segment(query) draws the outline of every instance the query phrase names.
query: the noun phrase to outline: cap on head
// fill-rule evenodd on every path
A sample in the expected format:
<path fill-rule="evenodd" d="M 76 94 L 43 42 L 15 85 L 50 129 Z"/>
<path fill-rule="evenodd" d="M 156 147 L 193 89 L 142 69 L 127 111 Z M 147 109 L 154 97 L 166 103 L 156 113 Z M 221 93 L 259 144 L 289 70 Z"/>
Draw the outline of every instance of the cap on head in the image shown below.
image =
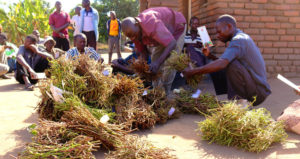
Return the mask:
<path fill-rule="evenodd" d="M 45 39 L 44 44 L 48 42 L 49 41 L 55 42 L 53 43 L 56 44 L 55 40 L 50 36 L 47 36 Z"/>

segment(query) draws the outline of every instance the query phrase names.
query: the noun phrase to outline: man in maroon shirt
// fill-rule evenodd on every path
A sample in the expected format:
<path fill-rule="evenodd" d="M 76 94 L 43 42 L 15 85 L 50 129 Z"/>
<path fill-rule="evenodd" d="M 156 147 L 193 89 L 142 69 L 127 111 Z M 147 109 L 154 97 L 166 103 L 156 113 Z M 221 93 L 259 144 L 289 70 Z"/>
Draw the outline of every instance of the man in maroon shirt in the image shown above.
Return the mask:
<path fill-rule="evenodd" d="M 165 60 L 169 57 L 172 50 L 176 50 L 178 54 L 181 52 L 184 42 L 184 38 L 186 27 L 186 20 L 180 12 L 176 12 L 171 9 L 164 7 L 160 7 L 156 8 L 151 8 L 144 11 L 134 18 L 132 17 L 128 17 L 122 21 L 121 27 L 124 34 L 128 37 L 134 42 L 136 47 L 138 51 L 142 53 L 142 57 L 146 57 L 150 54 L 152 62 L 150 66 L 150 70 L 154 75 L 160 71 L 162 72 L 162 77 L 156 81 L 153 81 L 153 87 L 163 86 L 165 89 L 167 95 L 169 95 L 171 91 L 171 86 L 175 76 L 176 72 L 175 70 L 167 70 L 164 64 Z"/>
<path fill-rule="evenodd" d="M 54 47 L 61 49 L 65 51 L 69 50 L 70 46 L 69 41 L 68 31 L 67 27 L 69 26 L 70 22 L 70 18 L 69 14 L 61 10 L 61 3 L 60 1 L 56 1 L 55 5 L 56 9 L 56 11 L 51 14 L 49 18 L 49 26 L 50 24 L 52 31 L 53 29 L 53 37 L 56 42 L 56 46 Z"/>

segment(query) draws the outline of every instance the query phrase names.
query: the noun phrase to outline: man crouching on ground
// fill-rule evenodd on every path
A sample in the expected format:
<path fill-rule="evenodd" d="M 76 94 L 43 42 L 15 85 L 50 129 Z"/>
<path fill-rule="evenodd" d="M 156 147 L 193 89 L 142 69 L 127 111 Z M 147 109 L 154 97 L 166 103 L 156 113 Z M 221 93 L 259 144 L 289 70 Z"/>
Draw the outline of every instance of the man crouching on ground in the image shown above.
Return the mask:
<path fill-rule="evenodd" d="M 246 34 L 240 30 L 236 26 L 236 22 L 235 18 L 229 15 L 221 15 L 218 19 L 215 25 L 216 30 L 217 34 L 217 38 L 221 41 L 225 43 L 230 42 L 224 53 L 221 56 L 221 57 L 210 63 L 201 67 L 198 67 L 194 69 L 186 68 L 183 72 L 184 76 L 187 78 L 196 74 L 202 74 L 216 72 L 226 68 L 227 85 L 228 89 L 227 93 L 228 95 L 228 99 L 245 99 L 250 102 L 254 101 L 256 95 L 256 100 L 253 104 L 253 106 L 258 105 L 264 101 L 271 92 L 270 87 L 267 81 L 265 65 L 264 60 L 259 49 L 249 35 Z M 205 56 L 209 57 L 211 56 L 209 48 L 204 48 L 203 52 Z"/>

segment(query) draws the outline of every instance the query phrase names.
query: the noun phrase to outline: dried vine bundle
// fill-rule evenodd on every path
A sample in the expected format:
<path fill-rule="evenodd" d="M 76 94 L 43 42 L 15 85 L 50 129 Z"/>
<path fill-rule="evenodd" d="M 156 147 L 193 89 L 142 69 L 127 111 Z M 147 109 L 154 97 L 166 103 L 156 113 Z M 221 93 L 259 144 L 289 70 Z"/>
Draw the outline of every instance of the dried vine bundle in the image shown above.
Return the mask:
<path fill-rule="evenodd" d="M 171 119 L 175 119 L 180 117 L 181 113 L 179 109 L 178 109 L 176 105 L 177 105 L 176 101 L 172 101 L 168 100 L 164 91 L 162 88 L 157 88 L 155 89 L 149 90 L 147 95 L 143 97 L 143 98 L 145 102 L 151 105 L 153 110 L 157 116 L 157 123 L 158 123 L 162 124 L 167 122 L 167 120 Z M 170 115 L 169 116 L 169 112 L 172 107 L 176 110 Z"/>
<path fill-rule="evenodd" d="M 150 66 L 148 65 L 146 60 L 140 59 L 135 60 L 135 58 L 132 62 L 131 67 L 134 71 L 134 72 L 138 74 L 138 75 L 141 79 L 151 82 L 149 81 L 154 81 L 158 79 L 161 75 L 161 72 L 156 73 L 158 74 L 153 74 L 150 70 Z"/>
<path fill-rule="evenodd" d="M 249 111 L 248 112 L 246 108 L 242 108 L 234 102 L 229 102 L 220 107 L 215 110 L 210 110 L 214 112 L 210 115 L 206 116 L 206 120 L 198 123 L 199 128 L 198 131 L 200 131 L 203 139 L 211 142 L 209 143 L 215 142 L 222 145 L 232 146 L 240 148 L 247 150 L 251 152 L 260 152 L 265 150 L 269 148 L 272 143 L 284 141 L 287 137 L 284 127 L 283 123 L 274 121 L 271 116 L 269 111 L 264 108 L 254 109 Z"/>
<path fill-rule="evenodd" d="M 52 158 L 65 158 L 84 159 L 88 159 L 95 158 L 93 154 L 92 155 L 92 151 L 95 151 L 94 146 L 95 148 L 95 142 L 93 142 L 91 137 L 80 135 L 67 142 L 63 144 L 46 145 L 34 142 L 28 144 L 24 151 L 23 151 L 19 157 L 21 159 L 31 159 Z"/>
<path fill-rule="evenodd" d="M 187 54 L 178 54 L 174 49 L 171 53 L 170 57 L 166 60 L 166 65 L 170 70 L 173 69 L 178 70 L 176 71 L 182 72 L 185 68 L 192 67 L 192 68 L 196 67 L 195 64 L 193 64 L 190 58 Z M 193 87 L 197 87 L 199 83 L 200 83 L 202 79 L 202 75 L 195 75 L 191 77 L 187 79 L 186 79 L 188 84 Z"/>
<path fill-rule="evenodd" d="M 52 158 L 87 158 L 85 159 L 95 158 L 92 152 L 99 148 L 99 141 L 91 141 L 94 140 L 90 137 L 78 134 L 68 129 L 66 123 L 60 122 L 62 123 L 44 120 L 40 120 L 38 126 L 31 126 L 32 128 L 31 133 L 34 135 L 32 139 L 34 141 L 26 146 L 25 150 L 19 155 L 19 159 L 29 159 Z"/>
<path fill-rule="evenodd" d="M 155 123 L 156 123 L 157 117 L 155 113 L 152 109 L 151 105 L 150 105 L 146 103 L 141 99 L 140 98 L 132 100 L 132 98 L 124 98 L 124 97 L 120 99 L 118 104 L 116 104 L 116 117 L 117 123 L 127 125 L 127 130 L 144 129 L 146 129 L 154 127 Z"/>
<path fill-rule="evenodd" d="M 192 98 L 192 92 L 181 89 L 180 88 L 180 93 L 176 94 L 176 100 L 179 108 L 181 112 L 189 114 L 199 114 L 199 111 L 206 114 L 210 108 L 211 109 L 218 108 L 221 104 L 216 98 L 216 97 L 210 94 L 202 94 L 197 98 Z"/>
<path fill-rule="evenodd" d="M 139 138 L 138 136 L 130 135 L 131 136 L 127 136 L 121 145 L 119 145 L 115 151 L 110 151 L 106 156 L 107 159 L 176 159 L 176 157 L 172 155 L 169 154 L 170 150 L 168 149 L 161 149 L 157 148 L 153 145 L 147 141 Z"/>

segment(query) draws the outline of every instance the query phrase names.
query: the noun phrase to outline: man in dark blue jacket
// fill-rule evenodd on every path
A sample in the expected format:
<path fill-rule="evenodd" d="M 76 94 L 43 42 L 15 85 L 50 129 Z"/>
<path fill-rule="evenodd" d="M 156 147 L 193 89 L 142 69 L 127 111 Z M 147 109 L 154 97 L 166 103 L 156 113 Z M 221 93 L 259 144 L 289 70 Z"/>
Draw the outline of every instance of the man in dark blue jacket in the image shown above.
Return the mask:
<path fill-rule="evenodd" d="M 119 42 L 121 34 L 121 24 L 119 20 L 119 19 L 116 18 L 116 13 L 114 11 L 110 11 L 110 17 L 111 17 L 107 22 L 108 39 L 109 49 L 109 64 L 111 63 L 112 55 L 114 47 L 116 47 L 117 53 L 118 54 L 118 58 L 121 58 L 120 47 L 120 42 Z"/>

